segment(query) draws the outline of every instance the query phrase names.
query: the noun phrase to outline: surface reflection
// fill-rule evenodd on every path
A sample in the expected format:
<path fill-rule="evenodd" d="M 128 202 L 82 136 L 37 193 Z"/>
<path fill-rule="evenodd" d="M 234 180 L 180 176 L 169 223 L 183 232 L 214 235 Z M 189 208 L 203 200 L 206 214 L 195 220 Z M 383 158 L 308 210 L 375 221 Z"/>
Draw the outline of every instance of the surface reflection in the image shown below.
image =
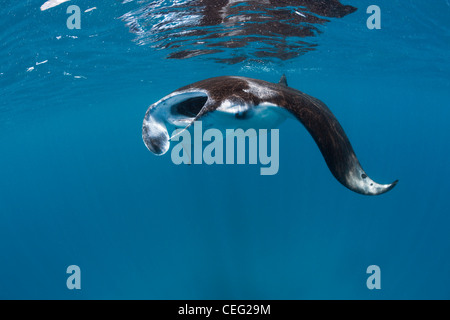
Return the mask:
<path fill-rule="evenodd" d="M 150 45 L 158 49 L 167 49 L 171 51 L 166 57 L 176 59 L 184 59 L 207 54 L 222 54 L 215 57 L 216 61 L 233 64 L 249 59 L 270 59 L 274 58 L 285 60 L 296 57 L 314 49 L 318 45 L 314 42 L 314 38 L 321 33 L 321 26 L 330 21 L 329 18 L 341 18 L 355 11 L 355 7 L 341 4 L 339 0 L 273 0 L 251 1 L 221 0 L 191 0 L 189 1 L 143 1 L 140 7 L 126 14 L 121 17 L 132 33 L 136 34 L 136 41 L 138 45 Z"/>

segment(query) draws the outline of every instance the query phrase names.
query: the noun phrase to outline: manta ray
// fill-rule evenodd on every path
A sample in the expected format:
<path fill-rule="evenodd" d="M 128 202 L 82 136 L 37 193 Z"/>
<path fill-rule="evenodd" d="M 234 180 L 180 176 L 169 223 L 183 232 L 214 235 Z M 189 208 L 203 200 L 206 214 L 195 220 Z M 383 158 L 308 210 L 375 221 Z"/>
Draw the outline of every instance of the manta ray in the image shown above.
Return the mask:
<path fill-rule="evenodd" d="M 342 185 L 355 192 L 365 195 L 377 195 L 382 194 L 390 190 L 397 184 L 398 180 L 390 184 L 380 184 L 375 182 L 365 173 L 358 160 L 348 138 L 339 122 L 327 106 L 320 100 L 288 86 L 286 78 L 284 74 L 278 83 L 271 83 L 266 81 L 236 76 L 224 76 L 207 79 L 183 87 L 169 94 L 150 106 L 145 114 L 142 131 L 143 140 L 148 149 L 156 155 L 161 155 L 167 152 L 170 146 L 170 138 L 168 128 L 189 128 L 196 120 L 207 121 L 210 125 L 231 126 L 242 128 L 261 127 L 272 128 L 278 125 L 288 117 L 295 118 L 303 124 L 318 146 L 329 169 L 333 175 Z"/>

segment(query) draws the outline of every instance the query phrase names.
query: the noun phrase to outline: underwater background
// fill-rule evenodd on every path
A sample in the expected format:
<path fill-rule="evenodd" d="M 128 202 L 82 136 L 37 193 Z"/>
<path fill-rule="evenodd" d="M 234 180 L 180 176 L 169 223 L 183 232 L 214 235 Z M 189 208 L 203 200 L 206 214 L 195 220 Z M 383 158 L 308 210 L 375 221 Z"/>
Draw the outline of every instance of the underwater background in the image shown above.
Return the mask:
<path fill-rule="evenodd" d="M 322 22 L 304 22 L 311 32 L 298 39 L 286 39 L 281 56 L 276 42 L 264 42 L 264 46 L 277 49 L 269 56 L 261 55 L 258 40 L 238 46 L 223 44 L 220 49 L 200 55 L 191 38 L 172 48 L 165 43 L 179 28 L 154 28 L 178 1 L 70 1 L 41 12 L 45 0 L 3 1 L 0 11 L 0 283 L 0 299 L 450 299 L 449 123 L 450 115 L 450 3 L 446 0 L 425 1 L 413 0 L 341 1 L 357 10 L 338 17 L 331 14 Z M 260 165 L 173 165 L 169 154 L 158 158 L 146 149 L 141 137 L 142 121 L 148 106 L 179 87 L 214 76 L 235 75 L 277 82 L 284 72 L 290 86 L 324 101 L 342 124 L 364 169 L 376 182 L 389 183 L 399 178 L 397 187 L 385 194 L 373 197 L 358 195 L 339 184 L 330 173 L 314 141 L 299 122 L 288 119 L 280 128 L 280 170 L 275 176 L 260 176 Z M 69 290 L 66 285 L 68 265 L 78 265 L 81 270 L 81 290 Z M 369 290 L 366 285 L 368 265 L 378 265 L 381 270 L 381 290 Z M 381 29 L 368 30 L 366 9 L 374 4 L 381 8 Z M 67 29 L 69 5 L 77 5 L 81 10 L 81 29 Z M 189 26 L 197 31 L 205 29 L 203 42 L 211 40 L 219 25 Z M 280 36 L 269 30 L 266 37 L 277 40 Z M 238 22 L 239 29 L 251 21 Z"/>

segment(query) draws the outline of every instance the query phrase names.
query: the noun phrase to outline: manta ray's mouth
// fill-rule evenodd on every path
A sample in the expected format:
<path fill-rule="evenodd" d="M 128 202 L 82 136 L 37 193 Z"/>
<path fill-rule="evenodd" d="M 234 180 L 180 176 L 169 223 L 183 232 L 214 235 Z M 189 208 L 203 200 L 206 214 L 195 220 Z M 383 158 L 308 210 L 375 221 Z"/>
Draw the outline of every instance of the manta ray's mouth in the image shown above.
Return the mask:
<path fill-rule="evenodd" d="M 206 92 L 200 91 L 183 91 L 179 92 L 176 92 L 162 99 L 154 105 L 155 114 L 158 113 L 168 125 L 171 125 L 177 128 L 184 127 L 194 120 L 208 101 L 208 96 Z"/>
<path fill-rule="evenodd" d="M 192 118 L 195 118 L 199 113 L 207 101 L 209 97 L 202 95 L 200 96 L 188 97 L 185 99 L 172 105 L 171 106 L 170 113 L 175 116 L 180 115 Z"/>
<path fill-rule="evenodd" d="M 142 135 L 145 143 L 148 149 L 159 156 L 166 153 L 170 146 L 170 137 L 168 129 L 172 131 L 178 128 L 185 128 L 192 124 L 192 123 L 208 101 L 208 96 L 206 92 L 200 91 L 177 91 L 161 99 L 150 107 L 144 119 Z"/>

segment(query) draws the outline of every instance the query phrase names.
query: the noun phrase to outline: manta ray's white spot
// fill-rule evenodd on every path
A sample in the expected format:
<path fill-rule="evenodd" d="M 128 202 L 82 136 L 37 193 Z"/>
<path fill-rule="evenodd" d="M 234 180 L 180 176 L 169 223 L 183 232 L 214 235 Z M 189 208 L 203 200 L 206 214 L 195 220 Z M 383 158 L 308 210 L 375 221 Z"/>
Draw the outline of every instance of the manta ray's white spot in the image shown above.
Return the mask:
<path fill-rule="evenodd" d="M 250 88 L 242 90 L 245 92 L 250 93 L 262 99 L 268 99 L 273 97 L 277 94 L 276 93 L 275 91 L 268 88 L 262 86 L 257 83 L 250 81 L 247 82 L 249 87 Z"/>
<path fill-rule="evenodd" d="M 240 104 L 236 104 L 233 102 L 227 99 L 226 101 L 225 99 L 217 109 L 219 111 L 225 112 L 228 113 L 237 114 L 242 113 L 250 109 L 252 107 L 248 104 L 244 103 Z"/>

